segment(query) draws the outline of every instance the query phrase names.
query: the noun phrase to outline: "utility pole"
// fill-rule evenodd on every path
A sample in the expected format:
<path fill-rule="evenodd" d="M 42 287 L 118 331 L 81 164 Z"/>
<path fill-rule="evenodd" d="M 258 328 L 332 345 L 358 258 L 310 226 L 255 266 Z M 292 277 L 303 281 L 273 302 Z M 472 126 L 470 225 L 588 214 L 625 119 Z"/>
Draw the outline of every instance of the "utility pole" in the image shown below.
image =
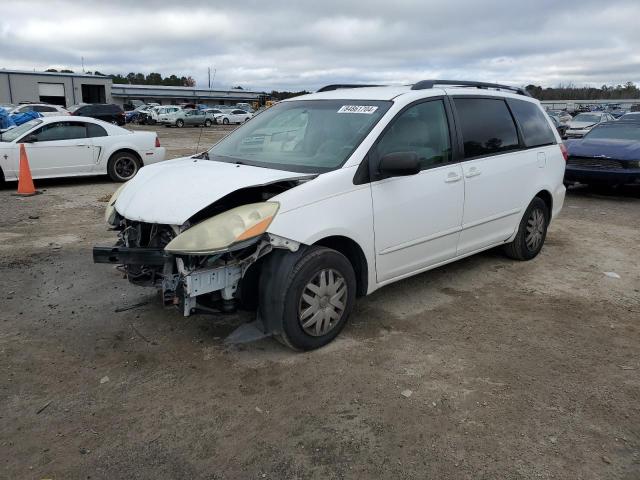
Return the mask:
<path fill-rule="evenodd" d="M 84 57 L 82 56 L 81 58 L 82 72 L 85 73 L 84 64 Z"/>
<path fill-rule="evenodd" d="M 208 67 L 208 87 L 210 90 L 211 86 L 211 69 L 212 68 Z"/>

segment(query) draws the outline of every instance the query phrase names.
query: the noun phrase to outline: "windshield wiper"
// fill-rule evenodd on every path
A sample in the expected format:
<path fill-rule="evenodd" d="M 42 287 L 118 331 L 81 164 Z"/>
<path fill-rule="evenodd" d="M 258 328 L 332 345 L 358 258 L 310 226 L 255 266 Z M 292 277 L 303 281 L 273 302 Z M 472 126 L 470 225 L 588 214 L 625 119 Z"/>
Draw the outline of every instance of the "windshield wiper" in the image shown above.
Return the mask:
<path fill-rule="evenodd" d="M 207 150 L 197 155 L 195 155 L 191 158 L 201 159 L 210 160 L 210 158 Z"/>

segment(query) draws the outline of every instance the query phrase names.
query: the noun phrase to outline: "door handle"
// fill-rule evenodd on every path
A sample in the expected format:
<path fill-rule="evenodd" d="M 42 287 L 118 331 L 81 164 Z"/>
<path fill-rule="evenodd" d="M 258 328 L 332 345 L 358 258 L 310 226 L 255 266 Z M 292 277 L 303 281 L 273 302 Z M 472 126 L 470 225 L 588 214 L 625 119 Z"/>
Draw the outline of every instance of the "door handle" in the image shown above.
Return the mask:
<path fill-rule="evenodd" d="M 446 177 L 445 180 L 446 183 L 454 183 L 460 180 L 461 180 L 462 176 L 455 172 L 449 172 Z"/>
<path fill-rule="evenodd" d="M 88 144 L 76 144 L 76 146 L 83 147 L 88 146 Z"/>
<path fill-rule="evenodd" d="M 477 176 L 481 174 L 481 171 L 479 170 L 475 167 L 471 167 L 470 169 L 465 172 L 465 177 L 469 178 Z"/>

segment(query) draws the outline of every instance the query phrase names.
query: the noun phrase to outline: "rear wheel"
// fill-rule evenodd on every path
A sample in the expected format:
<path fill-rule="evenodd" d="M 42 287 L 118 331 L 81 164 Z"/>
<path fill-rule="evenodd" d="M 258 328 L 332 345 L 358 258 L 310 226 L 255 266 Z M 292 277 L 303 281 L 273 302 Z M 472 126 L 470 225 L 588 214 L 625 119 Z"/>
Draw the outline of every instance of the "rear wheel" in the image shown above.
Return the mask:
<path fill-rule="evenodd" d="M 126 182 L 135 176 L 141 165 L 140 161 L 134 153 L 123 151 L 125 152 L 117 152 L 110 157 L 108 164 L 107 171 L 112 180 L 116 182 Z"/>
<path fill-rule="evenodd" d="M 513 241 L 504 246 L 504 252 L 509 257 L 518 260 L 529 260 L 537 256 L 541 249 L 546 238 L 547 228 L 549 223 L 550 213 L 546 204 L 541 198 L 535 197 L 528 207 L 520 223 L 518 231 Z"/>
<path fill-rule="evenodd" d="M 301 253 L 283 253 L 267 259 L 273 265 L 264 267 L 260 283 L 260 303 L 259 307 L 261 316 L 268 325 L 274 326 L 281 342 L 295 350 L 312 350 L 325 345 L 333 340 L 340 332 L 346 323 L 355 302 L 356 282 L 354 270 L 348 259 L 337 251 L 322 247 L 312 247 Z M 282 255 L 289 255 L 287 261 L 283 261 Z"/>
<path fill-rule="evenodd" d="M 181 128 L 184 126 L 184 121 L 182 119 L 178 119 L 177 121 L 176 119 L 176 127 Z"/>

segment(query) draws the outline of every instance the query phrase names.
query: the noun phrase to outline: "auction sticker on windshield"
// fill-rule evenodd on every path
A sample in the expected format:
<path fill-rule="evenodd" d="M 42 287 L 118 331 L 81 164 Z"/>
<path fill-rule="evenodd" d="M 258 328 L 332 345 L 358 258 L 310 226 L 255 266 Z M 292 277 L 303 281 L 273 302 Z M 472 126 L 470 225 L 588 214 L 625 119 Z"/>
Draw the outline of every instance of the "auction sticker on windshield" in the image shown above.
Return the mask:
<path fill-rule="evenodd" d="M 336 113 L 349 113 L 368 114 L 372 114 L 379 108 L 376 106 L 354 105 L 343 105 Z"/>

